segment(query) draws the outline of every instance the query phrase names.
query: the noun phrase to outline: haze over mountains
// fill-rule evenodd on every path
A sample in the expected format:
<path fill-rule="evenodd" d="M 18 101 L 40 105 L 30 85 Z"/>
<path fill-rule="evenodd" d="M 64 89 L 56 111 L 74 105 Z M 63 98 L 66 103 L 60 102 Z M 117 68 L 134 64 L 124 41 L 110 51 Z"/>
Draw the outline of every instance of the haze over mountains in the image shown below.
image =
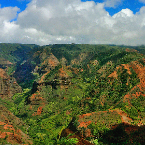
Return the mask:
<path fill-rule="evenodd" d="M 145 46 L 127 46 L 105 45 L 73 44 L 58 44 L 41 46 L 37 45 L 19 44 L 13 44 L 1 43 L 0 46 L 0 142 L 3 144 L 11 143 L 12 144 L 52 144 L 56 145 L 73 144 L 81 145 L 102 144 L 139 144 L 143 145 L 145 142 L 145 126 L 145 55 Z"/>

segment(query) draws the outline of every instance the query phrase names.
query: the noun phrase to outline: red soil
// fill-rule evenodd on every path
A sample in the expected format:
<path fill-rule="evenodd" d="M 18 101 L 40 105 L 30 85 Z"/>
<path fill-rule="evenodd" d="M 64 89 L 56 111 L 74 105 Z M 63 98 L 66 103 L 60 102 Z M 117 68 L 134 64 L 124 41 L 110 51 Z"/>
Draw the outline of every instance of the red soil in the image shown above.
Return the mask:
<path fill-rule="evenodd" d="M 138 86 L 139 88 L 144 90 L 145 92 L 145 67 L 143 67 L 143 65 L 137 63 L 139 62 L 135 61 L 134 61 L 131 66 L 132 66 L 132 67 L 136 73 L 138 77 L 140 80 L 140 85 Z"/>
<path fill-rule="evenodd" d="M 0 125 L 3 126 L 4 131 L 5 130 L 12 131 L 14 132 L 1 132 L 0 130 L 0 139 L 2 139 L 6 138 L 7 142 L 14 144 L 19 144 L 23 143 L 22 139 L 26 141 L 28 138 L 27 139 L 25 138 L 26 136 L 22 131 L 18 129 L 19 130 L 15 130 L 13 126 L 11 125 L 5 124 L 5 123 L 0 121 Z M 31 144 L 33 143 L 31 141 L 27 141 Z M 22 136 L 23 134 L 23 138 Z"/>
<path fill-rule="evenodd" d="M 33 107 L 31 105 L 29 109 L 32 110 Z"/>
<path fill-rule="evenodd" d="M 4 139 L 6 137 L 6 133 L 4 132 L 1 133 L 0 131 L 0 138 Z"/>
<path fill-rule="evenodd" d="M 130 70 L 130 65 L 128 64 L 120 64 L 122 65 L 115 68 L 117 69 L 108 76 L 108 77 L 112 78 L 111 77 L 118 79 L 116 78 L 118 77 L 117 70 L 120 69 L 122 70 L 122 66 L 123 66 L 125 70 L 126 69 L 128 74 L 132 75 L 130 74 L 132 74 Z"/>
<path fill-rule="evenodd" d="M 70 111 L 68 109 L 66 112 L 66 115 L 69 115 L 70 113 Z"/>
<path fill-rule="evenodd" d="M 68 75 L 65 71 L 63 67 L 59 69 L 59 76 L 62 77 L 66 77 L 64 78 L 68 77 Z"/>
<path fill-rule="evenodd" d="M 35 112 L 31 115 L 33 116 L 36 116 L 41 114 L 42 112 L 43 107 L 39 106 L 41 107 L 38 107 L 37 112 Z"/>
<path fill-rule="evenodd" d="M 81 69 L 81 72 L 83 72 L 83 69 Z"/>
<path fill-rule="evenodd" d="M 130 49 L 128 48 L 127 47 L 126 52 L 138 52 L 138 51 L 134 49 Z"/>
<path fill-rule="evenodd" d="M 133 120 L 130 118 L 129 118 L 127 114 L 121 110 L 117 109 L 115 110 L 121 117 L 121 119 L 123 123 L 126 123 L 131 124 L 129 123 Z"/>
<path fill-rule="evenodd" d="M 88 113 L 81 115 L 79 115 L 79 117 L 80 119 L 88 116 L 91 116 L 94 112 L 90 113 Z"/>
<path fill-rule="evenodd" d="M 37 115 L 40 115 L 42 111 L 42 108 L 44 108 L 40 106 L 37 111 Z"/>
<path fill-rule="evenodd" d="M 131 75 L 132 74 L 130 70 L 130 65 L 128 64 L 120 64 L 125 67 L 123 68 L 126 69 L 129 75 L 130 74 Z"/>
<path fill-rule="evenodd" d="M 15 132 L 15 130 L 13 126 L 11 125 L 6 124 L 6 126 L 5 124 L 3 128 L 6 130 L 9 130 L 7 129 L 12 130 Z"/>
<path fill-rule="evenodd" d="M 91 124 L 92 121 L 89 121 L 85 122 L 80 122 L 80 126 L 79 124 L 78 128 L 81 128 L 79 127 L 83 128 L 82 127 L 87 128 L 87 126 Z"/>
<path fill-rule="evenodd" d="M 85 132 L 85 137 L 93 137 L 91 131 L 91 129 L 86 129 Z"/>
<path fill-rule="evenodd" d="M 43 75 L 41 78 L 41 81 L 40 79 L 39 83 L 42 83 L 44 80 L 46 76 L 46 75 L 50 73 L 50 71 L 49 71 L 44 74 Z"/>
<path fill-rule="evenodd" d="M 5 79 L 6 77 L 7 79 L 7 75 L 5 71 L 4 70 L 0 68 L 0 77 Z"/>
<path fill-rule="evenodd" d="M 53 67 L 57 65 L 53 60 L 49 59 L 49 61 L 48 61 L 51 66 Z"/>
<path fill-rule="evenodd" d="M 30 102 L 31 100 L 32 104 L 35 104 L 35 101 L 44 101 L 44 98 L 40 97 L 39 94 L 32 94 L 31 98 L 30 96 Z"/>
<path fill-rule="evenodd" d="M 6 123 L 0 121 L 0 125 L 5 125 Z"/>
<path fill-rule="evenodd" d="M 112 77 L 117 79 L 118 75 L 117 76 L 117 71 L 115 71 L 108 76 L 108 77 Z"/>
<path fill-rule="evenodd" d="M 77 138 L 78 139 L 78 143 L 75 145 L 94 145 L 88 141 L 85 140 L 82 135 L 78 132 L 76 132 L 76 133 L 71 130 L 72 129 L 67 128 L 63 130 L 61 134 L 61 137 L 66 137 L 70 134 L 74 134 L 68 138 Z"/>

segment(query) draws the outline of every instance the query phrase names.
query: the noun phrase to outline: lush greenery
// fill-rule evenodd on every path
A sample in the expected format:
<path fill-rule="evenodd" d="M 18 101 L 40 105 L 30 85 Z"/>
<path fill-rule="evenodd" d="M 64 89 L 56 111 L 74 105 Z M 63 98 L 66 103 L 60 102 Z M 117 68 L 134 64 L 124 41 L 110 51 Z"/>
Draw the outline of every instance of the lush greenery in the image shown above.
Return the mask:
<path fill-rule="evenodd" d="M 130 92 L 133 87 L 140 83 L 140 81 L 134 69 L 130 68 L 130 74 L 128 71 L 122 64 L 126 64 L 130 65 L 133 61 L 137 61 L 144 66 L 144 55 L 138 52 L 132 51 L 132 49 L 136 49 L 141 52 L 144 52 L 144 47 L 129 47 L 130 51 L 126 51 L 126 46 L 93 45 L 79 44 L 70 44 L 66 45 L 62 44 L 50 45 L 41 47 L 34 45 L 6 44 L 0 44 L 0 52 L 2 57 L 14 63 L 13 65 L 9 66 L 7 73 L 15 78 L 19 84 L 23 89 L 23 93 L 14 95 L 11 100 L 5 100 L 1 99 L 0 102 L 18 117 L 22 119 L 29 128 L 21 127 L 25 133 L 27 133 L 33 140 L 35 145 L 56 144 L 76 144 L 79 140 L 76 138 L 70 138 L 71 135 L 67 136 L 61 136 L 63 130 L 67 128 L 74 117 L 74 127 L 76 130 L 79 125 L 78 116 L 84 114 L 93 112 L 106 111 L 111 108 L 115 110 L 117 108 L 122 110 L 129 115 L 129 117 L 136 121 L 139 113 L 143 119 L 145 113 L 144 106 L 145 102 L 144 98 L 141 94 L 138 99 L 134 97 L 130 102 L 132 106 L 128 109 L 126 102 L 123 102 L 123 97 Z M 118 118 L 112 118 L 112 114 L 108 112 L 108 114 L 97 124 L 94 122 L 88 126 L 95 138 L 86 138 L 96 144 L 100 144 L 107 143 L 107 140 L 102 140 L 109 131 L 109 124 L 118 124 L 122 122 Z M 53 62 L 55 58 L 60 62 L 54 67 L 49 66 L 49 62 L 50 58 Z M 115 70 L 117 75 L 109 77 Z M 128 138 L 121 142 L 128 144 Z M 65 58 L 65 63 L 62 63 L 62 58 Z M 101 124 L 103 120 L 106 120 L 105 124 Z M 123 132 L 120 128 L 118 130 L 125 134 L 124 129 Z M 51 58 L 52 54 L 56 57 Z M 42 110 L 38 109 L 42 106 Z M 115 131 L 110 134 L 115 134 Z"/>

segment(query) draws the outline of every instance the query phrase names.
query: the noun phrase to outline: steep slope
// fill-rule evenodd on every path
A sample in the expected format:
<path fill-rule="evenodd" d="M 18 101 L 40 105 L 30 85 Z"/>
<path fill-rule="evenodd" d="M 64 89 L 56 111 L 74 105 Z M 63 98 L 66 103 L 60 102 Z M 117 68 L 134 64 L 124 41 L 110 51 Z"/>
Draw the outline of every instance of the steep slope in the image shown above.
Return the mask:
<path fill-rule="evenodd" d="M 88 127 L 91 131 L 89 138 L 93 135 L 98 136 L 94 131 L 94 130 L 91 125 L 93 123 L 96 129 L 99 134 L 102 134 L 102 131 L 105 133 L 105 130 L 103 131 L 103 127 L 105 129 L 106 128 L 110 129 L 114 126 L 111 125 L 122 123 L 120 122 L 130 125 L 129 127 L 124 126 L 125 130 L 124 129 L 124 134 L 127 133 L 130 137 L 127 138 L 123 137 L 125 142 L 130 142 L 130 140 L 134 140 L 132 134 L 141 129 L 136 127 L 139 126 L 144 126 L 145 122 L 144 110 L 145 106 L 145 101 L 144 103 L 145 97 L 145 86 L 144 81 L 145 75 L 144 58 L 143 58 L 138 61 L 131 61 L 130 63 L 126 64 L 122 64 L 116 67 L 116 70 L 111 73 L 108 77 L 109 87 L 110 90 L 108 90 L 108 87 L 104 83 L 103 87 L 105 86 L 105 93 L 101 92 L 102 96 L 99 96 L 100 100 L 99 99 L 101 108 L 105 108 L 104 107 L 106 103 L 106 111 L 101 112 L 101 111 L 81 115 L 79 120 L 77 121 L 78 125 L 78 129 L 81 129 L 84 133 L 87 138 Z M 107 67 L 106 66 L 98 70 L 101 75 L 102 78 L 106 77 L 106 71 Z M 89 98 L 89 102 L 84 100 L 84 103 L 87 103 L 89 106 L 91 101 L 94 97 L 93 97 L 91 92 L 90 96 L 88 97 L 92 96 L 92 98 Z M 144 139 L 142 140 L 135 140 L 139 143 L 144 143 Z M 120 85 L 115 83 L 113 83 L 117 81 L 121 83 L 121 88 L 120 90 Z M 117 120 L 117 116 L 114 116 L 114 113 L 118 114 L 120 116 Z M 114 141 L 114 142 L 118 143 L 122 141 L 118 139 L 118 141 Z M 99 128 L 100 130 L 99 132 L 98 128 L 99 126 L 102 126 L 102 129 Z M 100 85 L 98 81 L 96 81 L 96 85 Z M 114 104 L 110 102 L 113 98 Z M 131 126 L 131 124 L 135 124 L 137 126 Z M 117 93 L 117 95 L 114 99 L 114 95 Z M 110 87 L 111 86 L 113 86 L 113 91 Z M 96 90 L 96 97 L 97 95 L 98 90 Z M 112 91 L 111 94 L 107 94 L 109 93 L 109 91 Z M 109 141 L 113 143 L 113 139 Z M 118 103 L 114 100 L 119 100 Z M 133 128 L 138 128 L 135 130 L 131 128 Z M 93 87 L 94 93 L 95 91 L 95 87 L 94 89 Z M 109 99 L 106 99 L 108 95 Z M 128 133 L 128 131 L 130 127 L 130 131 Z M 141 136 L 143 139 L 143 134 Z M 117 87 L 116 89 L 115 87 L 116 85 Z M 117 88 L 118 93 L 116 91 Z M 101 116 L 98 115 L 101 114 Z M 142 63 L 139 62 L 141 61 Z M 105 114 L 107 115 L 102 115 Z M 110 113 L 110 118 L 109 116 Z M 100 122 L 101 119 L 101 124 Z M 105 136 L 107 139 L 106 135 Z"/>
<path fill-rule="evenodd" d="M 36 45 L 18 44 L 14 43 L 14 44 L 1 43 L 0 46 L 0 58 L 2 58 L 6 60 L 12 62 L 10 63 L 22 62 L 24 60 L 28 59 L 29 55 L 28 57 L 28 54 L 30 51 L 31 50 L 35 49 L 33 48 L 37 49 L 39 47 Z"/>
<path fill-rule="evenodd" d="M 4 68 L 12 65 L 13 64 L 9 61 L 1 57 L 0 58 L 0 68 Z"/>
<path fill-rule="evenodd" d="M 25 123 L 21 120 L 15 116 L 2 105 L 0 105 L 0 142 L 3 143 L 20 144 L 24 143 L 29 144 L 33 144 L 33 143 L 29 137 L 29 136 L 25 134 L 22 130 L 18 129 L 23 127 L 24 127 L 24 126 L 28 128 L 29 127 L 25 125 Z"/>
<path fill-rule="evenodd" d="M 6 71 L 0 68 L 0 98 L 11 98 L 14 94 L 19 93 L 23 92 L 22 91 L 21 87 L 18 85 L 15 79 L 15 78 L 8 76 L 6 72 L 4 72 Z"/>
<path fill-rule="evenodd" d="M 132 139 L 136 144 L 144 142 L 143 135 L 145 120 L 145 111 L 144 106 L 145 102 L 145 75 L 145 60 L 144 55 L 135 50 L 135 49 L 118 46 L 98 45 L 76 45 L 74 44 L 66 45 L 61 44 L 57 45 L 43 46 L 38 49 L 33 50 L 28 53 L 27 59 L 17 63 L 14 70 L 11 74 L 23 88 L 23 92 L 19 93 L 13 94 L 11 102 L 2 103 L 6 106 L 18 117 L 22 119 L 29 127 L 27 130 L 28 135 L 32 138 L 34 144 L 64 144 L 68 143 L 81 144 L 93 144 L 97 143 L 108 144 L 121 142 L 123 144 L 130 144 Z M 135 142 L 134 135 L 139 132 L 138 141 Z M 1 70 L 1 76 L 6 76 L 5 71 Z M 115 136 L 116 130 L 118 130 L 122 133 Z M 110 132 L 112 134 L 107 137 Z M 114 135 L 115 140 L 112 139 Z"/>

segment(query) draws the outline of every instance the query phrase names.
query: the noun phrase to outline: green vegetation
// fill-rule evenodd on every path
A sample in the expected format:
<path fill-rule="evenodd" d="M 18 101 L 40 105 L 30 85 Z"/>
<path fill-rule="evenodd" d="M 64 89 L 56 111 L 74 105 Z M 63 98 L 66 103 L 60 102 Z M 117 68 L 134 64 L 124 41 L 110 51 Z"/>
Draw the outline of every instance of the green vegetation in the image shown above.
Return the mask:
<path fill-rule="evenodd" d="M 86 127 L 91 130 L 92 137 L 87 137 L 86 139 L 97 145 L 98 144 L 111 144 L 112 140 L 111 135 L 109 139 L 106 137 L 110 132 L 113 136 L 120 130 L 120 134 L 116 135 L 115 141 L 117 142 L 117 139 L 121 140 L 120 135 L 124 134 L 121 144 L 125 144 L 129 143 L 128 136 L 121 125 L 115 131 L 110 131 L 110 125 L 121 124 L 121 116 L 114 111 L 115 109 L 119 109 L 125 112 L 134 121 L 138 120 L 138 116 L 144 119 L 145 111 L 144 107 L 145 107 L 144 91 L 137 87 L 133 90 L 134 87 L 140 84 L 140 79 L 134 68 L 131 67 L 132 62 L 136 61 L 143 66 L 145 57 L 138 52 L 132 51 L 132 47 L 127 51 L 125 46 L 94 45 L 70 44 L 66 45 L 64 44 L 60 44 L 44 46 L 13 44 L 0 44 L 0 56 L 14 64 L 7 67 L 7 74 L 15 77 L 18 84 L 22 87 L 23 91 L 22 93 L 18 93 L 9 98 L 4 99 L 0 98 L 0 105 L 3 105 L 16 116 L 21 119 L 22 119 L 26 126 L 19 126 L 24 132 L 28 134 L 36 145 L 57 144 L 64 145 L 62 144 L 71 145 L 75 144 L 79 141 L 76 137 L 72 138 L 70 136 L 85 131 L 85 128 L 77 129 L 80 124 L 79 119 L 79 115 L 95 112 L 95 115 L 84 118 L 83 122 L 91 121 L 91 123 Z M 62 135 L 65 128 L 73 129 L 70 135 Z M 144 52 L 144 47 L 133 47 L 135 49 L 141 52 Z M 128 103 L 123 97 L 128 94 L 131 96 Z M 137 98 L 132 96 L 136 93 L 142 92 Z M 114 110 L 111 112 L 107 111 L 110 109 Z M 98 111 L 102 115 L 97 115 Z M 130 66 L 129 71 L 126 67 Z M 58 61 L 60 63 L 53 63 Z"/>

